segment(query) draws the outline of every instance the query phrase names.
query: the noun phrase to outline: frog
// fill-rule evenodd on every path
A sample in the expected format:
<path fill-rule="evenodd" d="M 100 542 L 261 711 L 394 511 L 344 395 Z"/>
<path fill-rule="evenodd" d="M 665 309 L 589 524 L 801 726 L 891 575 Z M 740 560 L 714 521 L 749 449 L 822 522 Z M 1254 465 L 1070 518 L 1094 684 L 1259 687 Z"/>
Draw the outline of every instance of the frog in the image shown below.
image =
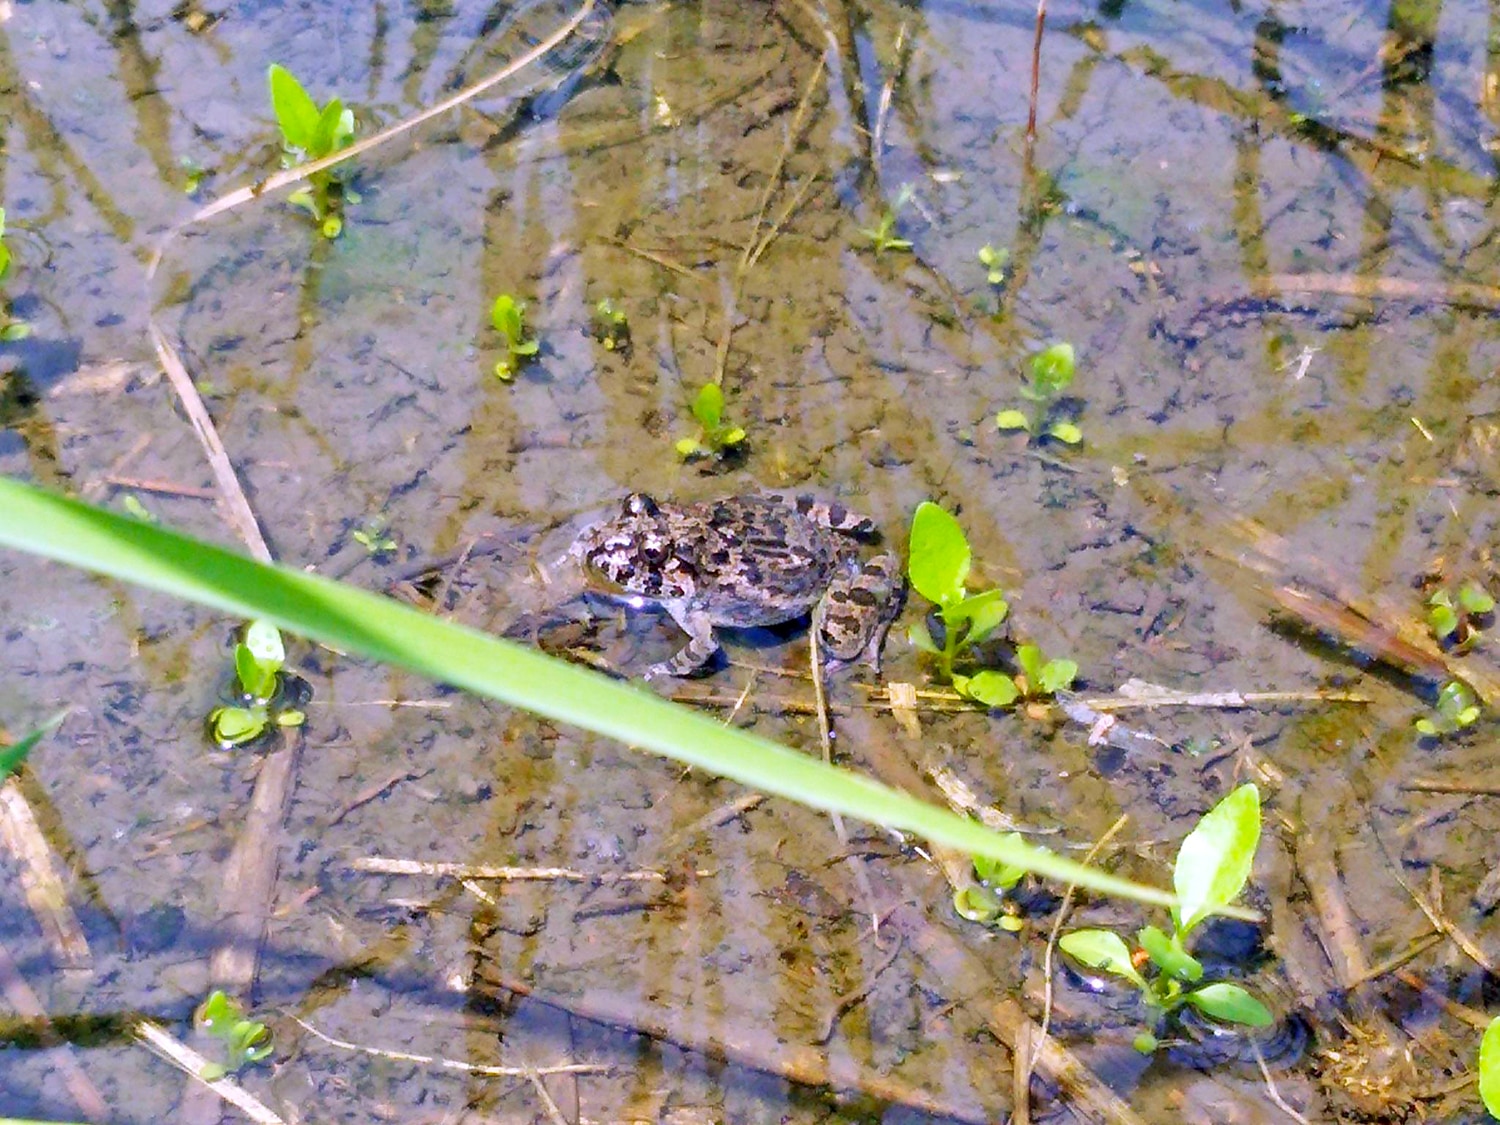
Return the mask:
<path fill-rule="evenodd" d="M 667 612 L 689 639 L 671 658 L 651 666 L 645 678 L 682 677 L 701 672 L 720 650 L 716 628 L 776 625 L 809 616 L 832 670 L 862 662 L 878 674 L 883 642 L 904 601 L 905 581 L 898 557 L 886 552 L 862 562 L 860 546 L 876 537 L 874 522 L 836 502 L 805 495 L 751 494 L 677 505 L 637 491 L 625 497 L 614 514 L 583 530 L 568 552 L 581 565 L 586 585 L 595 592 Z"/>

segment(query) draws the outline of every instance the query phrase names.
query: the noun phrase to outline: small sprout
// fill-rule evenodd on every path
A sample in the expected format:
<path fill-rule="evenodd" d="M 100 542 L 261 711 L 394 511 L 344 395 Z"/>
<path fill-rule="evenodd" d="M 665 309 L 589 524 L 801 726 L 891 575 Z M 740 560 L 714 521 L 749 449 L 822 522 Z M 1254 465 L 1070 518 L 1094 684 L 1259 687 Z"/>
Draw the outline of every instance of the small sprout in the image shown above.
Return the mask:
<path fill-rule="evenodd" d="M 1482 638 L 1481 624 L 1487 625 L 1495 607 L 1495 600 L 1485 587 L 1475 581 L 1471 580 L 1464 583 L 1455 593 L 1446 588 L 1438 588 L 1428 597 L 1427 625 L 1434 639 L 1440 642 L 1451 642 L 1457 652 L 1467 651 L 1477 645 Z"/>
<path fill-rule="evenodd" d="M 1172 910 L 1172 932 L 1148 925 L 1137 932 L 1135 950 L 1113 931 L 1101 929 L 1074 931 L 1058 940 L 1063 951 L 1087 967 L 1127 979 L 1139 989 L 1147 1005 L 1163 1015 L 1174 1016 L 1186 1004 L 1213 1022 L 1263 1028 L 1274 1022 L 1272 1014 L 1260 1000 L 1238 984 L 1219 981 L 1201 985 L 1203 965 L 1186 950 L 1187 938 L 1200 923 L 1236 899 L 1247 881 L 1259 841 L 1261 821 L 1259 793 L 1252 783 L 1235 790 L 1204 815 L 1180 847 L 1174 869 L 1174 889 L 1179 903 Z M 1159 1045 L 1155 1034 L 1144 1032 L 1136 1038 L 1136 1049 L 1149 1054 Z"/>
<path fill-rule="evenodd" d="M 978 261 L 987 269 L 986 282 L 993 287 L 1001 287 L 1006 281 L 1006 270 L 1009 262 L 1010 254 L 1008 249 L 998 249 L 988 243 L 977 252 Z"/>
<path fill-rule="evenodd" d="M 1500 1016 L 1489 1023 L 1482 1037 L 1478 1057 L 1478 1087 L 1482 1102 L 1491 1116 L 1500 1120 Z"/>
<path fill-rule="evenodd" d="M 1474 724 L 1481 714 L 1481 709 L 1471 689 L 1460 680 L 1451 680 L 1440 688 L 1433 713 L 1427 717 L 1419 718 L 1414 724 L 1419 733 L 1427 737 L 1434 738 L 1458 732 Z"/>
<path fill-rule="evenodd" d="M 520 365 L 539 353 L 539 343 L 534 339 L 528 339 L 524 316 L 525 302 L 518 302 L 511 294 L 501 294 L 495 301 L 491 310 L 491 324 L 503 338 L 508 353 L 496 363 L 494 370 L 497 377 L 508 382 L 513 378 Z"/>
<path fill-rule="evenodd" d="M 898 237 L 894 233 L 899 212 L 912 198 L 913 190 L 909 184 L 903 185 L 892 205 L 886 209 L 875 227 L 860 229 L 859 233 L 869 240 L 877 257 L 888 251 L 911 251 L 912 243 L 908 240 Z"/>
<path fill-rule="evenodd" d="M 8 276 L 12 258 L 11 253 L 4 241 L 5 227 L 5 210 L 0 207 L 0 280 L 4 280 Z"/>
<path fill-rule="evenodd" d="M 125 493 L 121 499 L 121 504 L 126 513 L 140 522 L 152 525 L 160 524 L 159 518 L 153 513 L 149 511 L 134 493 Z"/>
<path fill-rule="evenodd" d="M 320 108 L 295 76 L 278 64 L 272 64 L 267 72 L 272 106 L 283 141 L 283 166 L 288 168 L 327 157 L 349 145 L 353 139 L 355 124 L 353 113 L 336 97 Z M 308 177 L 308 185 L 287 198 L 292 205 L 308 211 L 326 239 L 336 239 L 343 229 L 342 211 L 344 204 L 358 202 L 358 196 L 344 187 L 337 169 L 325 169 Z"/>
<path fill-rule="evenodd" d="M 606 350 L 624 352 L 629 350 L 631 343 L 631 333 L 626 313 L 616 305 L 611 298 L 606 297 L 600 300 L 593 310 L 591 334 Z"/>
<path fill-rule="evenodd" d="M 363 526 L 351 531 L 351 538 L 366 549 L 372 557 L 395 551 L 399 545 L 388 533 L 388 527 L 384 517 L 376 516 L 366 520 Z"/>
<path fill-rule="evenodd" d="M 679 456 L 688 459 L 716 456 L 721 458 L 741 448 L 747 437 L 744 428 L 726 422 L 723 417 L 724 397 L 719 384 L 707 383 L 700 388 L 690 409 L 700 428 L 699 436 L 682 438 L 674 444 Z"/>
<path fill-rule="evenodd" d="M 300 726 L 306 720 L 303 711 L 274 707 L 275 700 L 282 690 L 282 671 L 285 661 L 285 648 L 279 631 L 267 621 L 257 620 L 247 626 L 243 640 L 235 646 L 234 659 L 239 695 L 237 703 L 216 707 L 208 716 L 209 728 L 216 743 L 224 749 L 252 742 L 274 725 L 283 727 Z"/>
<path fill-rule="evenodd" d="M 199 1073 L 208 1080 L 215 1080 L 269 1056 L 274 1046 L 270 1032 L 264 1023 L 247 1018 L 241 1004 L 216 989 L 195 1011 L 195 1024 L 200 1030 L 219 1040 L 223 1047 L 225 1061 L 208 1065 Z"/>
<path fill-rule="evenodd" d="M 23 321 L 11 318 L 8 304 L 0 297 L 0 342 L 17 342 L 28 337 L 32 331 L 30 325 Z M 9 274 L 12 261 L 12 254 L 4 240 L 5 230 L 5 210 L 0 207 L 0 281 L 4 281 Z"/>
<path fill-rule="evenodd" d="M 198 191 L 206 174 L 206 170 L 192 157 L 184 156 L 178 161 L 183 173 L 182 189 L 185 195 L 193 195 Z"/>
<path fill-rule="evenodd" d="M 1031 358 L 1029 377 L 1024 381 L 1020 391 L 1021 396 L 1032 404 L 1030 411 L 1010 409 L 999 412 L 996 417 L 997 428 L 1005 431 L 1024 430 L 1034 439 L 1049 437 L 1070 445 L 1081 443 L 1082 433 L 1078 426 L 1070 421 L 1051 418 L 1060 398 L 1071 384 L 1075 373 L 1075 354 L 1071 343 L 1055 344 Z"/>
<path fill-rule="evenodd" d="M 908 574 L 913 589 L 936 606 L 936 625 L 940 626 L 941 642 L 933 637 L 933 630 L 925 620 L 913 625 L 908 634 L 914 646 L 936 658 L 939 679 L 953 683 L 960 692 L 988 706 L 1005 706 L 1008 678 L 997 672 L 980 671 L 970 675 L 955 674 L 954 662 L 1004 623 L 1010 609 L 1000 590 L 989 590 L 970 595 L 966 585 L 973 554 L 957 520 L 938 505 L 925 501 L 915 512 L 910 536 Z"/>

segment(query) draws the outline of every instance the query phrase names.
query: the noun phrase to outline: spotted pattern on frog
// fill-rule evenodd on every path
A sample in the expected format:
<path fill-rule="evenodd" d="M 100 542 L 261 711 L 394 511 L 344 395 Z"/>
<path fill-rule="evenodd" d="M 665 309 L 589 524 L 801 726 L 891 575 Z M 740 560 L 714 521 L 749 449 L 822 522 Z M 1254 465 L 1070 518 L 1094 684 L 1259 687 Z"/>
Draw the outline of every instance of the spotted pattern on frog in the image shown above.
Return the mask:
<path fill-rule="evenodd" d="M 875 534 L 873 522 L 835 502 L 825 502 L 809 496 L 749 495 L 686 505 L 670 504 L 639 493 L 626 497 L 616 514 L 581 533 L 570 552 L 581 562 L 590 584 L 601 591 L 653 604 L 669 613 L 689 637 L 689 643 L 671 659 L 653 667 L 648 675 L 686 675 L 699 669 L 720 649 L 713 628 L 773 625 L 813 612 L 827 654 L 840 663 L 861 659 L 878 668 L 880 647 L 905 594 L 899 561 L 887 554 L 860 565 L 859 540 Z"/>

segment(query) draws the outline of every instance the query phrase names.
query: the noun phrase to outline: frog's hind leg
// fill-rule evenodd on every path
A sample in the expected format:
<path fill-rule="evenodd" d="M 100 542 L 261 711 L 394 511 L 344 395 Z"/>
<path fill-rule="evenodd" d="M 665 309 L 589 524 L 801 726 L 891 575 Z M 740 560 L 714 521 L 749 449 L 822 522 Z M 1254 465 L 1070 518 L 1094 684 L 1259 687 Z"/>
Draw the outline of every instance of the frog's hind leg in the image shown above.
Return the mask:
<path fill-rule="evenodd" d="M 689 642 L 672 657 L 654 665 L 648 670 L 646 678 L 652 679 L 664 676 L 683 677 L 698 671 L 719 651 L 720 646 L 714 635 L 713 627 L 708 614 L 701 610 L 691 610 L 669 603 L 665 607 L 675 621 L 689 637 Z"/>
<path fill-rule="evenodd" d="M 879 673 L 881 652 L 888 632 L 903 607 L 906 587 L 899 558 L 892 554 L 883 554 L 869 560 L 853 574 L 834 578 L 815 612 L 813 624 L 834 670 L 857 662 L 866 663 L 875 673 Z"/>

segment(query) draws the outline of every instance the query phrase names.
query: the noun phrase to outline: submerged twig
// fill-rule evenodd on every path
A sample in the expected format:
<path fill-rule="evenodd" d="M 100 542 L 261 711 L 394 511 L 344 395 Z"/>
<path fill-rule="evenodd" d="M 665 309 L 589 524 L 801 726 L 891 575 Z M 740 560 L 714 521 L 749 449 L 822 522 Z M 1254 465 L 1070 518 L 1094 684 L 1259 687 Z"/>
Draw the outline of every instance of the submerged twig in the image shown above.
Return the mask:
<path fill-rule="evenodd" d="M 1046 0 L 1037 0 L 1032 59 L 1032 63 L 1027 126 L 1025 137 L 1029 151 L 1035 140 L 1040 78 L 1041 51 L 1046 15 Z"/>
<path fill-rule="evenodd" d="M 68 890 L 53 860 L 52 850 L 16 779 L 12 777 L 0 784 L 0 843 L 16 860 L 19 870 L 18 878 L 27 903 L 51 950 L 53 958 L 64 968 L 83 969 L 92 966 L 92 955 L 80 922 L 68 901 Z"/>
<path fill-rule="evenodd" d="M 355 858 L 350 864 L 351 869 L 366 873 L 393 875 L 416 875 L 488 880 L 566 882 L 596 884 L 644 882 L 666 883 L 669 877 L 660 871 L 638 870 L 614 873 L 581 871 L 567 868 L 487 865 L 450 862 L 432 862 L 375 856 Z M 701 870 L 694 873 L 700 877 L 712 875 L 713 871 Z"/>
<path fill-rule="evenodd" d="M 516 1067 L 472 1063 L 461 1060 L 379 1048 L 353 1042 L 331 1036 L 296 1015 L 291 1015 L 292 1019 L 312 1036 L 326 1044 L 343 1050 L 394 1061 L 409 1062 L 490 1077 L 525 1077 L 529 1074 L 545 1075 L 564 1074 L 609 1074 L 614 1068 L 608 1065 L 575 1063 L 550 1066 L 534 1066 Z"/>
<path fill-rule="evenodd" d="M 47 1009 L 24 979 L 4 944 L 0 941 L 0 993 L 15 1012 L 35 1024 L 42 1046 L 58 1049 L 55 1055 L 58 1069 L 70 1094 L 82 1113 L 93 1122 L 103 1122 L 109 1118 L 110 1112 L 99 1091 L 78 1063 L 71 1046 L 65 1042 L 52 1026 Z"/>

